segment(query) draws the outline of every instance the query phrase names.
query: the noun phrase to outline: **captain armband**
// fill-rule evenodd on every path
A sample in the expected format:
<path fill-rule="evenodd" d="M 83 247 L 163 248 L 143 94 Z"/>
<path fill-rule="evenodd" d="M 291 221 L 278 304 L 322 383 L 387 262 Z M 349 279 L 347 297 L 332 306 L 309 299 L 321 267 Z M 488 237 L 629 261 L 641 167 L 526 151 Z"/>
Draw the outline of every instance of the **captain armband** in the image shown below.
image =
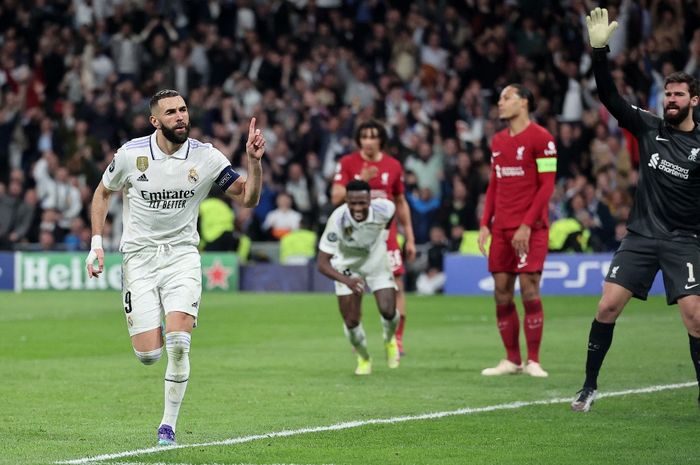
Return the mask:
<path fill-rule="evenodd" d="M 225 168 L 222 171 L 216 179 L 215 182 L 222 190 L 222 191 L 226 191 L 240 176 L 230 165 Z"/>
<path fill-rule="evenodd" d="M 537 169 L 538 173 L 556 172 L 557 166 L 557 159 L 552 157 L 545 158 L 536 158 Z"/>

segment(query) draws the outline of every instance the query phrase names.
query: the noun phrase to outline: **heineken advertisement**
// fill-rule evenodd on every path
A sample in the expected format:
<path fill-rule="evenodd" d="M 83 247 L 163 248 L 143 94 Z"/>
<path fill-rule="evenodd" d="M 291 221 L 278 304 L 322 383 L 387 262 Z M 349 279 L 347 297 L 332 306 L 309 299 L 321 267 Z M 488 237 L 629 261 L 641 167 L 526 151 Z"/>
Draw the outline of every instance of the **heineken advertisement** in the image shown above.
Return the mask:
<path fill-rule="evenodd" d="M 102 274 L 98 279 L 88 278 L 85 266 L 86 253 L 54 252 L 46 253 L 17 253 L 16 259 L 19 263 L 19 277 L 18 288 L 23 291 L 38 290 L 121 290 L 121 254 L 109 253 L 105 255 L 105 268 Z M 233 291 L 238 290 L 238 264 L 236 255 L 232 253 L 202 253 L 202 285 L 203 291 Z"/>

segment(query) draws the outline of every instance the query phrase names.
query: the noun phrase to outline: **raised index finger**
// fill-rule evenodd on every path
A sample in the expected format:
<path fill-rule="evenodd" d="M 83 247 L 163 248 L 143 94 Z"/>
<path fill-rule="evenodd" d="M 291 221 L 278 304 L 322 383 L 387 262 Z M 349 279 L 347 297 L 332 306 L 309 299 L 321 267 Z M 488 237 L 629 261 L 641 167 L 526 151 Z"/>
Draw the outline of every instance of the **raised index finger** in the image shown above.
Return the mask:
<path fill-rule="evenodd" d="M 255 134 L 255 130 L 256 118 L 254 117 L 252 117 L 250 122 L 249 129 L 249 134 L 248 138 L 251 139 L 253 138 Z"/>

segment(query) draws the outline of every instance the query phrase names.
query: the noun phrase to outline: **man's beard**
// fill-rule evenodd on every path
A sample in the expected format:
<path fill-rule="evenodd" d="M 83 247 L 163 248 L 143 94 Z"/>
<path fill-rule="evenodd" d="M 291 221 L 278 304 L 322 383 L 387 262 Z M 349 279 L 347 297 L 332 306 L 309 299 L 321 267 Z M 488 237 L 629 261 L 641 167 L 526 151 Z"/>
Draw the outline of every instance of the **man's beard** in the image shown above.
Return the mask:
<path fill-rule="evenodd" d="M 664 110 L 664 120 L 668 123 L 673 126 L 677 126 L 681 124 L 686 118 L 690 112 L 690 105 L 686 105 L 685 107 L 680 107 L 675 105 L 670 108 L 679 110 L 675 115 L 671 115 L 668 113 L 669 107 L 668 105 Z"/>
<path fill-rule="evenodd" d="M 176 127 L 172 129 L 168 128 L 164 125 L 162 125 L 161 129 L 164 136 L 167 140 L 173 143 L 178 144 L 182 144 L 187 141 L 191 126 L 189 122 L 185 127 L 185 132 L 180 135 L 175 132 Z"/>

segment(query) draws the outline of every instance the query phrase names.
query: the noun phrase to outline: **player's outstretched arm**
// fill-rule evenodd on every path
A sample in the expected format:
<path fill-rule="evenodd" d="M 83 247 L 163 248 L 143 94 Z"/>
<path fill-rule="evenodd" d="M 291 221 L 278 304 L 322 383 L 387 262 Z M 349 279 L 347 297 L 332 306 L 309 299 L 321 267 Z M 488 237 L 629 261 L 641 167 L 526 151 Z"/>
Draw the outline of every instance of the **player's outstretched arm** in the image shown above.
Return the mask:
<path fill-rule="evenodd" d="M 100 182 L 93 196 L 91 207 L 91 220 L 92 232 L 91 249 L 86 260 L 87 273 L 89 278 L 98 277 L 102 272 L 104 268 L 104 252 L 102 242 L 102 235 L 106 218 L 109 202 L 112 192 L 106 188 L 102 182 Z M 95 259 L 99 263 L 96 269 L 94 265 Z"/>

